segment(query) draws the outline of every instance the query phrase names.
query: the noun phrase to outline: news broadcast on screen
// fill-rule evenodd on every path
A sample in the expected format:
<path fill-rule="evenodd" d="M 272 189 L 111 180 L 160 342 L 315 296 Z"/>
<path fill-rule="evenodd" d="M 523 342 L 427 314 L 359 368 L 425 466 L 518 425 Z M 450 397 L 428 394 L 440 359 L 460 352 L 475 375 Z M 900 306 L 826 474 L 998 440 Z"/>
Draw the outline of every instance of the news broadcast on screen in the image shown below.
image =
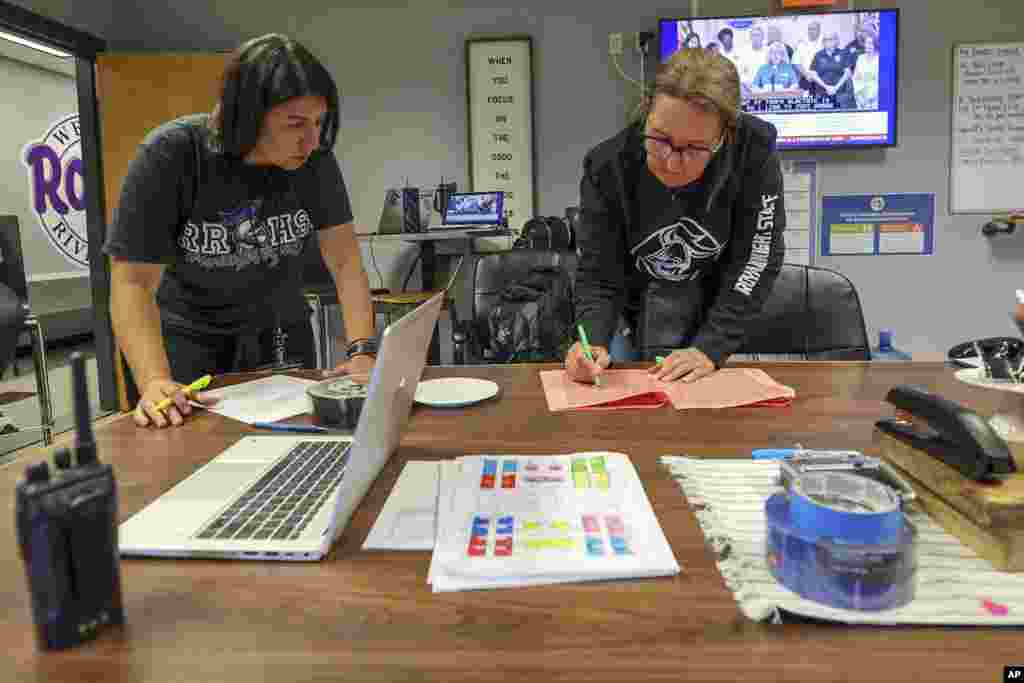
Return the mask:
<path fill-rule="evenodd" d="M 812 148 L 886 146 L 896 145 L 897 101 L 897 61 L 898 9 L 869 11 L 806 13 L 794 15 L 667 19 L 659 20 L 659 59 L 665 63 L 680 47 L 711 49 L 734 63 L 740 78 L 743 110 L 772 123 L 779 132 L 779 148 Z"/>

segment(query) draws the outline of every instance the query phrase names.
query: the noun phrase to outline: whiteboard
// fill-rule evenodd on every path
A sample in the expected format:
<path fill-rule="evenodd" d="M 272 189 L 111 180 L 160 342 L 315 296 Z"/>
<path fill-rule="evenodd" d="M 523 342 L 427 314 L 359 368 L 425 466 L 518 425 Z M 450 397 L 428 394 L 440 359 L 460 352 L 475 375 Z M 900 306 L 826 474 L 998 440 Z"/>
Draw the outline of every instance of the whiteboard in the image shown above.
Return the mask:
<path fill-rule="evenodd" d="M 1024 209 L 1024 43 L 976 43 L 954 45 L 952 116 L 952 151 L 950 163 L 950 213 L 998 213 Z"/>

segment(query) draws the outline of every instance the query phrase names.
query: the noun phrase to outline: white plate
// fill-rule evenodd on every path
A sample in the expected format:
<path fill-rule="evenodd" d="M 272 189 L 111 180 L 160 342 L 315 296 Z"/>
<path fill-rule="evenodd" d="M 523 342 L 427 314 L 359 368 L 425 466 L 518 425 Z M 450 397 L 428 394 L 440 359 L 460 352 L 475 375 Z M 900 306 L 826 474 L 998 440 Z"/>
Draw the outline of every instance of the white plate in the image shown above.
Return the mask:
<path fill-rule="evenodd" d="M 499 388 L 497 384 L 491 381 L 472 378 L 449 377 L 419 382 L 415 394 L 416 402 L 435 407 L 463 407 L 484 401 L 497 395 Z"/>
<path fill-rule="evenodd" d="M 959 380 L 968 384 L 985 388 L 994 389 L 1013 393 L 1024 394 L 1024 383 L 1015 383 L 1009 380 L 998 380 L 985 377 L 981 368 L 964 368 L 955 372 L 955 377 Z"/>

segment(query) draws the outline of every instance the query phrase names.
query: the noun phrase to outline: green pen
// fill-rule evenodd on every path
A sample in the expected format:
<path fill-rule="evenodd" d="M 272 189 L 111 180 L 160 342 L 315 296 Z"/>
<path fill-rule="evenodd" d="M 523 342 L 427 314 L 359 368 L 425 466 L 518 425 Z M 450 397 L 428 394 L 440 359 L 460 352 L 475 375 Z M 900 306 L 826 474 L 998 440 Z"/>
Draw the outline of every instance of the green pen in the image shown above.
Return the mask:
<path fill-rule="evenodd" d="M 595 360 L 593 356 L 585 330 L 581 322 L 578 326 L 578 330 L 581 343 L 584 354 L 587 359 L 593 362 Z M 596 386 L 601 386 L 600 377 L 595 375 L 594 382 Z"/>
<path fill-rule="evenodd" d="M 656 356 L 656 360 L 655 358 L 657 364 L 661 364 L 665 361 L 666 357 L 662 356 Z"/>

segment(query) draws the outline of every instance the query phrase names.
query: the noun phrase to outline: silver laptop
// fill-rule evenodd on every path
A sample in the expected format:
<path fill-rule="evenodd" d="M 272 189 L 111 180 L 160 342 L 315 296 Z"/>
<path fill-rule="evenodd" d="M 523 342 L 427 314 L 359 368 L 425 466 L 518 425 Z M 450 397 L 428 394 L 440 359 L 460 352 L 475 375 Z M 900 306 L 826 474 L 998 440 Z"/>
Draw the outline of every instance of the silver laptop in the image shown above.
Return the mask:
<path fill-rule="evenodd" d="M 368 389 L 368 395 L 353 436 L 246 436 L 125 522 L 119 528 L 120 555 L 297 561 L 322 559 L 348 523 L 353 512 L 397 446 L 410 413 L 416 387 L 426 363 L 427 350 L 445 295 L 443 290 L 385 329 Z"/>
<path fill-rule="evenodd" d="M 431 226 L 429 230 L 469 230 L 474 229 L 491 230 L 504 224 L 504 191 L 492 191 L 490 192 L 478 192 L 450 193 L 442 217 L 442 221 L 439 225 Z"/>

